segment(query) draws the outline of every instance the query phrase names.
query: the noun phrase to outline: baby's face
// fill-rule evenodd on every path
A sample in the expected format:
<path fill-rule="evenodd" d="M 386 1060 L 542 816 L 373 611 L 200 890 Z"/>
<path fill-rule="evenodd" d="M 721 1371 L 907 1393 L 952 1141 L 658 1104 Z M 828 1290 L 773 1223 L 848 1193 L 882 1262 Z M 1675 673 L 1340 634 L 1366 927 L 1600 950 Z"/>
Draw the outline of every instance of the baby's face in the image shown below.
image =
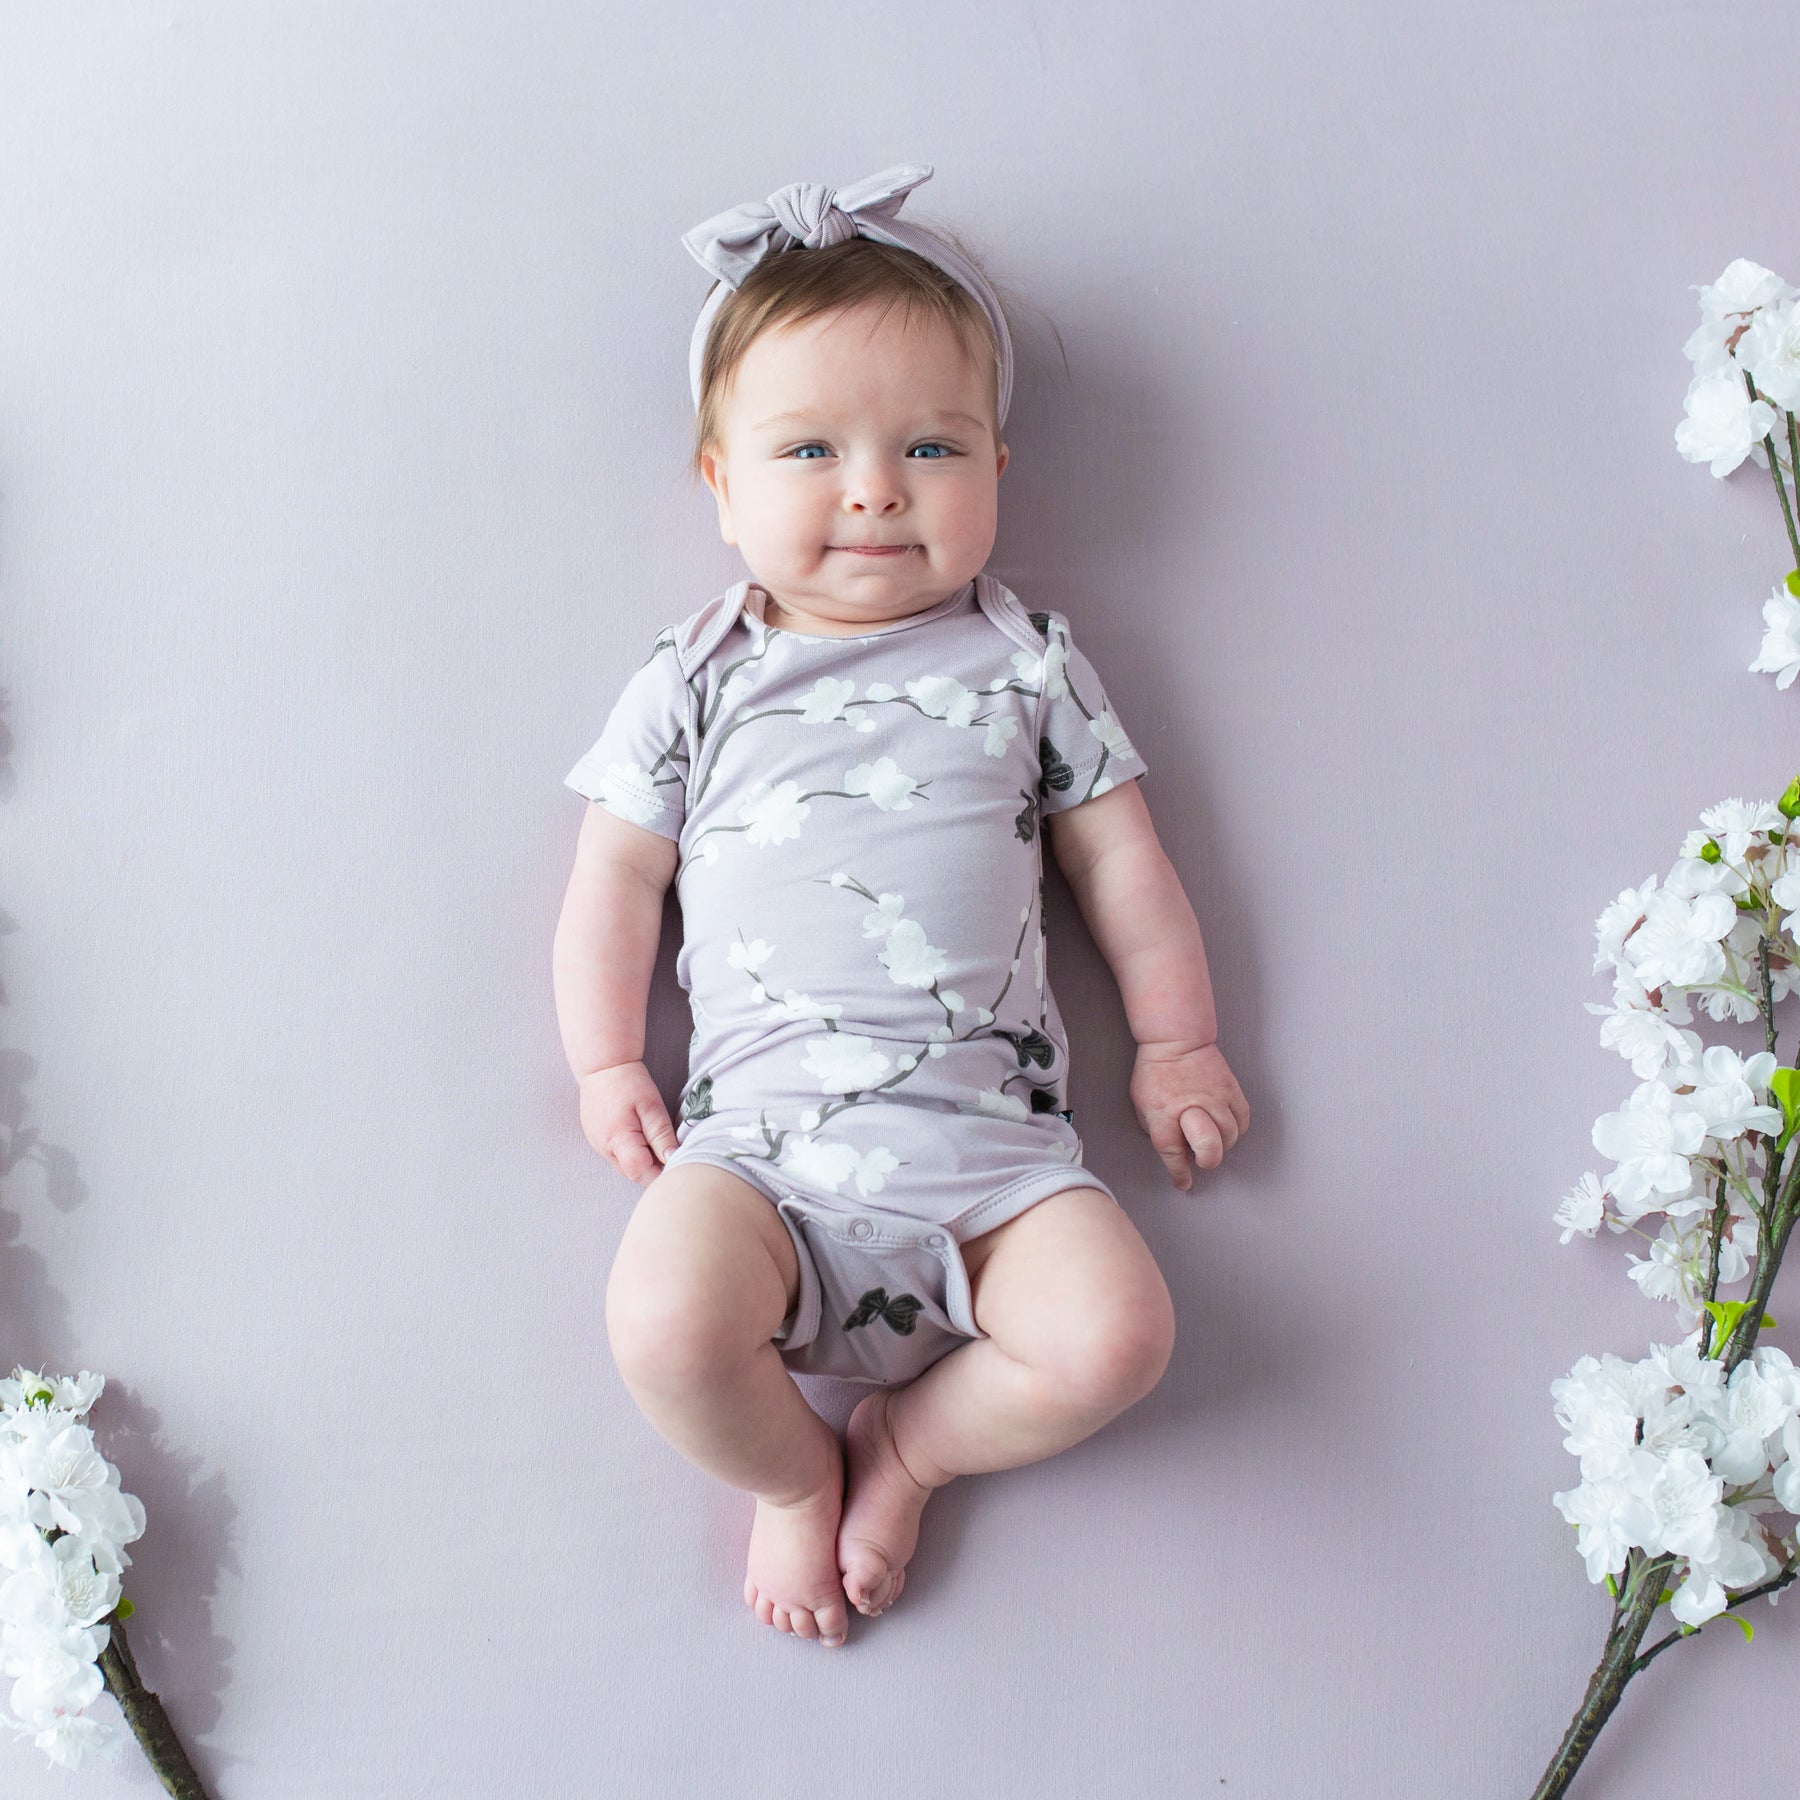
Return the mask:
<path fill-rule="evenodd" d="M 1009 456 L 991 428 L 991 374 L 975 366 L 949 324 L 922 316 L 904 323 L 903 308 L 870 304 L 763 333 L 745 354 L 723 408 L 724 444 L 702 458 L 702 471 L 717 500 L 722 535 L 739 548 L 755 580 L 773 599 L 768 622 L 802 632 L 842 636 L 915 614 L 946 598 L 982 569 L 993 550 L 999 478 Z"/>

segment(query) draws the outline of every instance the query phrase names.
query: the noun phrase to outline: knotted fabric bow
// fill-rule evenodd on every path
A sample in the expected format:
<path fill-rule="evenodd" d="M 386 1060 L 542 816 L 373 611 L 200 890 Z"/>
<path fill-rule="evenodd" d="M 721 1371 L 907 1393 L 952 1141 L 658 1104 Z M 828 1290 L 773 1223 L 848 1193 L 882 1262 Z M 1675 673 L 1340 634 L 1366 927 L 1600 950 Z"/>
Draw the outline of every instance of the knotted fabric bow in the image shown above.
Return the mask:
<path fill-rule="evenodd" d="M 913 251 L 945 270 L 977 299 L 992 328 L 998 361 L 998 420 L 1003 423 L 1009 407 L 1014 363 L 1010 336 L 997 296 L 978 270 L 938 235 L 896 217 L 906 195 L 933 175 L 930 165 L 904 164 L 839 189 L 818 183 L 796 182 L 779 189 L 764 202 L 746 202 L 711 217 L 682 236 L 683 246 L 718 279 L 695 324 L 690 343 L 690 386 L 698 409 L 704 351 L 712 322 L 725 298 L 764 257 L 797 247 L 824 248 L 858 235 Z"/>

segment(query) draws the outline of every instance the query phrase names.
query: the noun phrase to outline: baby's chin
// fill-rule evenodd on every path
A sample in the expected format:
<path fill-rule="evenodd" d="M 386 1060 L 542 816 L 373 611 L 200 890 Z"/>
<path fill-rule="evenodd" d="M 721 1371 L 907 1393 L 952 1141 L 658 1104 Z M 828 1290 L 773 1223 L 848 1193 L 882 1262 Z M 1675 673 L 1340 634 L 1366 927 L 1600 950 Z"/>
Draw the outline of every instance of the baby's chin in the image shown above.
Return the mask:
<path fill-rule="evenodd" d="M 941 603 L 967 581 L 946 582 L 939 580 L 921 587 L 915 582 L 889 582 L 876 577 L 854 575 L 825 583 L 787 585 L 754 573 L 751 577 L 775 600 L 769 616 L 774 624 L 789 623 L 793 629 L 852 632 L 892 623 L 915 615 Z"/>

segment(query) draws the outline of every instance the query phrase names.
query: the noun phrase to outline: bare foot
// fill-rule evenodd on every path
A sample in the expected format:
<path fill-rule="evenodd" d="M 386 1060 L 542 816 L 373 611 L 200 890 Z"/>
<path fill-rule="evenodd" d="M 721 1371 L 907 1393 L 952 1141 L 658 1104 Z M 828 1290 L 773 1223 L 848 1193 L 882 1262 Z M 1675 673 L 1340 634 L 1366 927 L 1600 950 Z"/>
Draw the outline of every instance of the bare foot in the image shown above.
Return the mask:
<path fill-rule="evenodd" d="M 834 1550 L 843 1502 L 843 1461 L 834 1436 L 829 1478 L 818 1491 L 793 1505 L 777 1506 L 758 1498 L 749 1548 L 745 1598 L 762 1623 L 834 1647 L 845 1642 L 848 1614 Z"/>
<path fill-rule="evenodd" d="M 891 1389 L 878 1389 L 857 1404 L 847 1423 L 846 1438 L 849 1468 L 848 1490 L 837 1537 L 837 1557 L 847 1597 L 865 1616 L 876 1617 L 897 1599 L 904 1583 L 905 1565 L 916 1547 L 920 1515 L 932 1490 L 913 1479 L 898 1455 L 888 1417 Z"/>

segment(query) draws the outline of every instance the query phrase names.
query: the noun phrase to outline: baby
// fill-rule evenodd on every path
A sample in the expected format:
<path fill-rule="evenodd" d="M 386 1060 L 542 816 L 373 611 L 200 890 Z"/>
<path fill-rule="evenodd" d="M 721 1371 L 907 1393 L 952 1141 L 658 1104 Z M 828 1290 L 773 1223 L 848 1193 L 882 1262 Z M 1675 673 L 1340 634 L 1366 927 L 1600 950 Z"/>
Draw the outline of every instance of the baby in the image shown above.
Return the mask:
<path fill-rule="evenodd" d="M 660 636 L 567 782 L 590 799 L 555 940 L 555 997 L 587 1138 L 644 1192 L 623 1234 L 605 1297 L 610 1343 L 625 1386 L 655 1428 L 697 1466 L 756 1497 L 744 1595 L 762 1623 L 834 1646 L 846 1641 L 850 1607 L 873 1618 L 898 1597 L 928 1495 L 954 1477 L 1039 1461 L 1086 1438 L 1157 1384 L 1173 1345 L 1173 1306 L 1155 1261 L 1110 1191 L 1084 1164 L 1068 1101 L 1066 1036 L 1046 979 L 1041 860 L 1044 833 L 1117 980 L 1138 1049 L 1130 1090 L 1138 1119 L 1182 1191 L 1248 1128 L 1248 1104 L 1219 1050 L 1202 935 L 1138 789 L 1145 766 L 1060 613 L 1029 610 L 983 567 L 993 547 L 1013 352 L 994 291 L 962 247 L 895 216 L 930 168 L 904 165 L 843 190 L 801 183 L 707 221 L 683 240 L 719 278 L 693 332 L 696 463 L 752 576 Z M 641 1058 L 664 896 L 674 880 L 684 923 L 678 971 L 695 1023 L 677 1128 Z M 795 1386 L 792 1371 L 872 1383 L 839 1440 Z"/>

